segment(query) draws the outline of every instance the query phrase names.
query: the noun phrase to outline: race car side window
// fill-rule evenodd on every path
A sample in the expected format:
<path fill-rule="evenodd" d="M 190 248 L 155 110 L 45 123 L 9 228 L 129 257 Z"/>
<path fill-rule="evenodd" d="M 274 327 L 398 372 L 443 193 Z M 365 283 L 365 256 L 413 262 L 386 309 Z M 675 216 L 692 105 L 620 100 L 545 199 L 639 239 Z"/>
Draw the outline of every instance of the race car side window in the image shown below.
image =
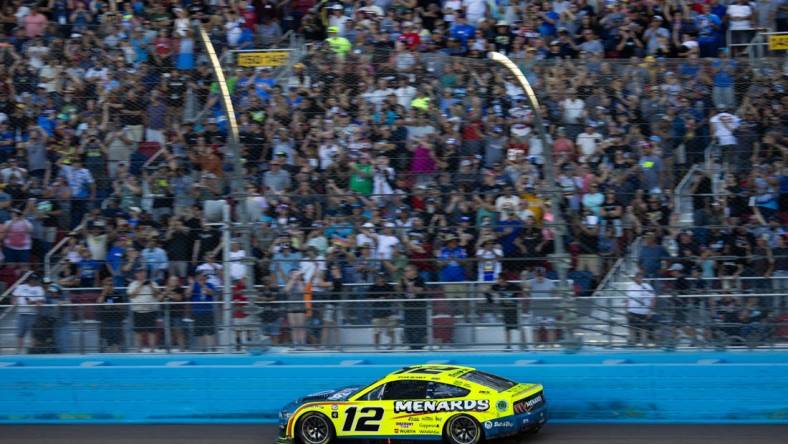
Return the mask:
<path fill-rule="evenodd" d="M 435 382 L 430 382 L 428 387 L 427 394 L 427 399 L 440 399 L 466 397 L 470 391 L 467 389 L 448 384 Z"/>
<path fill-rule="evenodd" d="M 375 401 L 380 400 L 385 386 L 385 384 L 382 384 L 368 392 L 368 393 L 361 398 L 364 400 L 371 401 Z"/>
<path fill-rule="evenodd" d="M 382 399 L 383 400 L 398 400 L 421 399 L 426 399 L 428 381 L 400 380 L 398 381 L 392 381 L 386 384 Z"/>

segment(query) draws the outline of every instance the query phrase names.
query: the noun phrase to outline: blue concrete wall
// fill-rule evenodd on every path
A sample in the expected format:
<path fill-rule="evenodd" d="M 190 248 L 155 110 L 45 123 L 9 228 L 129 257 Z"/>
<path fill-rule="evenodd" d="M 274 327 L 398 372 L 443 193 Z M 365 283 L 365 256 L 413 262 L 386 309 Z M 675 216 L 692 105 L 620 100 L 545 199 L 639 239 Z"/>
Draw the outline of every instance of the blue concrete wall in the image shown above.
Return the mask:
<path fill-rule="evenodd" d="M 433 362 L 469 365 L 521 381 L 544 383 L 553 419 L 564 422 L 609 422 L 788 423 L 788 352 L 669 353 L 643 352 L 639 353 L 529 354 L 318 354 L 267 354 L 255 356 L 141 355 L 84 356 L 0 356 L 0 423 L 114 423 L 273 422 L 280 407 L 298 396 L 328 388 L 370 382 L 392 370 L 409 364 Z"/>

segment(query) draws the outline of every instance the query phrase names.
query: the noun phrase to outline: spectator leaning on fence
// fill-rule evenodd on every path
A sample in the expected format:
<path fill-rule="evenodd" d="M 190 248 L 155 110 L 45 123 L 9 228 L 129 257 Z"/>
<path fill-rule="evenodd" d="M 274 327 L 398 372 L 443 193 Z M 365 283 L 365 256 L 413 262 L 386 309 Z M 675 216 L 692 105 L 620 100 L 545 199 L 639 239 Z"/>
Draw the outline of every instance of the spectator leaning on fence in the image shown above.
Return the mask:
<path fill-rule="evenodd" d="M 633 282 L 629 283 L 626 291 L 627 303 L 627 319 L 629 331 L 629 345 L 645 345 L 651 343 L 653 340 L 655 310 L 657 302 L 656 293 L 653 287 L 648 283 L 644 281 L 644 272 L 638 271 L 633 278 Z"/>
<path fill-rule="evenodd" d="M 39 315 L 40 306 L 46 302 L 46 297 L 45 290 L 41 285 L 41 278 L 37 274 L 33 274 L 28 277 L 28 281 L 20 285 L 13 291 L 13 302 L 16 307 L 17 321 L 16 338 L 17 336 L 17 353 L 22 354 L 25 350 L 25 339 L 32 331 L 36 320 Z"/>

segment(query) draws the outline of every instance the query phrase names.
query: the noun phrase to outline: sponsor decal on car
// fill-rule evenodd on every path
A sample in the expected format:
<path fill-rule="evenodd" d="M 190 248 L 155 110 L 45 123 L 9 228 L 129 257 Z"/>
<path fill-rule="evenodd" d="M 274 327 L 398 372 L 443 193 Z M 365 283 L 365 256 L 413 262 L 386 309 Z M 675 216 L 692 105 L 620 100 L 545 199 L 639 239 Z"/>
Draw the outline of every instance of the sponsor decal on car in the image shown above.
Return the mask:
<path fill-rule="evenodd" d="M 544 400 L 541 393 L 534 396 L 519 401 L 514 404 L 514 411 L 516 414 L 530 412 L 533 408 L 542 404 Z"/>
<path fill-rule="evenodd" d="M 339 417 L 338 412 L 334 411 L 331 413 L 331 417 L 334 419 L 337 419 Z"/>
<path fill-rule="evenodd" d="M 411 413 L 436 412 L 469 411 L 485 411 L 489 409 L 489 400 L 473 400 L 451 401 L 412 401 L 395 401 L 394 409 L 396 413 L 404 412 Z"/>
<path fill-rule="evenodd" d="M 493 423 L 493 427 L 504 427 L 508 428 L 513 427 L 514 424 L 512 422 L 508 421 L 494 421 Z"/>
<path fill-rule="evenodd" d="M 345 388 L 347 389 L 340 390 L 335 393 L 331 395 L 326 399 L 330 400 L 343 400 L 349 396 L 354 392 L 356 391 L 356 388 Z"/>
<path fill-rule="evenodd" d="M 413 426 L 413 424 L 408 422 L 395 422 L 396 426 L 404 429 L 405 428 L 409 428 Z"/>
<path fill-rule="evenodd" d="M 493 427 L 493 423 L 490 421 L 486 421 L 484 424 L 484 428 L 488 430 L 492 429 Z"/>
<path fill-rule="evenodd" d="M 496 405 L 497 410 L 501 412 L 506 411 L 506 410 L 508 407 L 508 403 L 504 400 L 500 400 Z"/>

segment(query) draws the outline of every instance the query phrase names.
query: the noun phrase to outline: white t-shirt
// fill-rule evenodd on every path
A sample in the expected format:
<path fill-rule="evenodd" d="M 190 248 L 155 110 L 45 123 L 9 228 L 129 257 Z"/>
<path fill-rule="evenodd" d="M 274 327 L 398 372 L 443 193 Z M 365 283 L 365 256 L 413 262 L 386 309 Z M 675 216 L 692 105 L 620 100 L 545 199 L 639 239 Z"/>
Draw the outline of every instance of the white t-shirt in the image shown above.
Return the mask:
<path fill-rule="evenodd" d="M 376 255 L 379 259 L 390 260 L 393 254 L 393 250 L 400 242 L 397 236 L 380 234 L 377 239 L 378 243 L 376 253 Z"/>
<path fill-rule="evenodd" d="M 156 284 L 151 282 L 143 286 L 143 282 L 134 280 L 130 283 L 127 289 L 127 293 L 132 304 L 132 311 L 138 313 L 149 313 L 157 311 L 159 309 L 155 295 Z M 136 296 L 132 296 L 138 289 L 140 289 Z"/>
<path fill-rule="evenodd" d="M 647 315 L 651 313 L 653 300 L 655 299 L 656 295 L 652 286 L 646 283 L 639 284 L 635 282 L 631 282 L 627 288 L 627 311 L 634 314 Z"/>
<path fill-rule="evenodd" d="M 246 274 L 246 270 L 247 266 L 243 263 L 243 259 L 247 256 L 244 250 L 240 250 L 235 252 L 231 251 L 229 254 L 230 263 L 229 266 L 230 275 L 233 280 L 243 279 Z"/>
<path fill-rule="evenodd" d="M 14 290 L 13 295 L 16 298 L 15 303 L 17 306 L 17 314 L 35 314 L 36 311 L 35 306 L 36 303 L 44 303 L 46 300 L 44 287 L 40 286 L 33 286 L 26 284 L 21 284 Z"/>
<path fill-rule="evenodd" d="M 740 119 L 735 115 L 728 113 L 720 113 L 711 117 L 710 122 L 712 124 L 713 134 L 715 138 L 717 138 L 718 143 L 723 146 L 736 144 L 737 140 L 733 133 L 733 132 L 740 124 Z"/>
<path fill-rule="evenodd" d="M 563 120 L 565 124 L 576 124 L 582 116 L 585 106 L 584 100 L 577 98 L 579 99 L 566 99 L 560 103 L 563 111 Z"/>
<path fill-rule="evenodd" d="M 483 0 L 463 0 L 463 4 L 465 7 L 468 23 L 475 26 L 485 15 L 487 3 Z"/>
<path fill-rule="evenodd" d="M 746 30 L 752 28 L 751 15 L 752 17 L 752 8 L 748 5 L 733 4 L 727 7 L 727 15 L 731 18 L 730 23 L 730 30 Z M 735 20 L 731 17 L 742 17 L 743 16 L 747 16 L 751 19 L 741 20 Z"/>
<path fill-rule="evenodd" d="M 587 132 L 583 132 L 577 136 L 576 141 L 576 145 L 578 146 L 580 153 L 580 158 L 581 162 L 586 161 L 586 158 L 592 156 L 596 152 L 597 148 L 597 140 L 602 140 L 602 134 L 595 132 L 588 134 Z"/>

